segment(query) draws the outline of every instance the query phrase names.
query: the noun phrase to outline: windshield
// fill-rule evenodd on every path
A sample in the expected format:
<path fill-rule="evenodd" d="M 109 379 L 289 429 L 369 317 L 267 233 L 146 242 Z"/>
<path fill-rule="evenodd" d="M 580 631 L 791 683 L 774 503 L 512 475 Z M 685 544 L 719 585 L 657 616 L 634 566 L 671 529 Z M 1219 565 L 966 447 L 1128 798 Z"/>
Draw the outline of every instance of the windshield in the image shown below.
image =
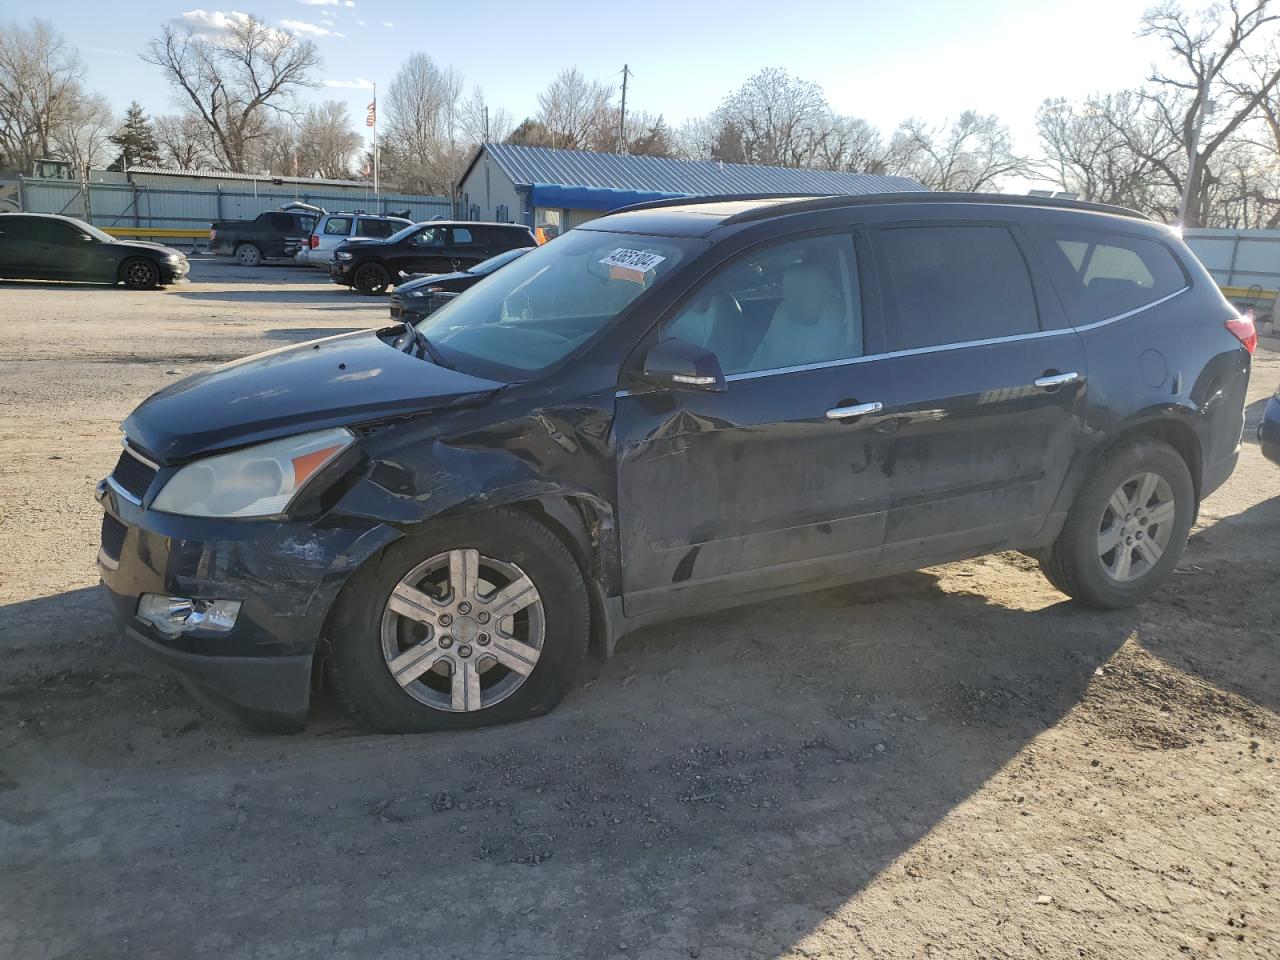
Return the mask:
<path fill-rule="evenodd" d="M 409 236 L 420 224 L 411 224 L 390 235 L 385 242 L 390 243 L 395 243 Z"/>
<path fill-rule="evenodd" d="M 487 275 L 502 266 L 518 258 L 533 249 L 531 246 L 527 248 L 519 248 L 507 251 L 479 263 L 472 267 L 467 271 L 475 275 Z"/>
<path fill-rule="evenodd" d="M 422 321 L 417 327 L 450 364 L 482 376 L 510 380 L 528 380 L 561 361 L 602 330 L 626 307 L 657 284 L 681 262 L 706 247 L 705 241 L 574 229 L 496 271 Z"/>

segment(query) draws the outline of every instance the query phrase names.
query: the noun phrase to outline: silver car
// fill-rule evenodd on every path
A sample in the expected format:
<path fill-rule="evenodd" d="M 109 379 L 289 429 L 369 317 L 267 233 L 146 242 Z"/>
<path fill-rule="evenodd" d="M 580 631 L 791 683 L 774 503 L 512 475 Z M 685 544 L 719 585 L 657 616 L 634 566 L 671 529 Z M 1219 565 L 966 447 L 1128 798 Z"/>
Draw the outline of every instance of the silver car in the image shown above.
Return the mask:
<path fill-rule="evenodd" d="M 411 225 L 412 221 L 402 218 L 369 214 L 344 212 L 323 214 L 316 223 L 308 239 L 298 252 L 295 259 L 299 264 L 325 269 L 337 245 L 348 239 L 362 237 L 381 239 L 388 237 L 405 227 Z"/>

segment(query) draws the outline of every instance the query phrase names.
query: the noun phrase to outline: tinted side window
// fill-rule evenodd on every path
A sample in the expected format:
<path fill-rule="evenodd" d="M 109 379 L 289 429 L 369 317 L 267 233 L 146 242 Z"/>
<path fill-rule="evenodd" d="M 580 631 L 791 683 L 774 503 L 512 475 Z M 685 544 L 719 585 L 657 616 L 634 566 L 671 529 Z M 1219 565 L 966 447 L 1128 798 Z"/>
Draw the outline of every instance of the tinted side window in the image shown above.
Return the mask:
<path fill-rule="evenodd" d="M 29 241 L 36 238 L 35 222 L 29 218 L 6 216 L 0 218 L 0 239 Z"/>
<path fill-rule="evenodd" d="M 358 220 L 357 235 L 374 238 L 387 238 L 397 229 L 390 221 L 362 218 Z"/>
<path fill-rule="evenodd" d="M 887 278 L 896 303 L 897 322 L 889 332 L 890 350 L 909 349 L 996 338 L 1035 332 L 1040 328 L 1031 280 L 1022 253 L 1009 230 L 1003 226 L 967 225 L 948 226 L 892 227 L 878 233 Z"/>
<path fill-rule="evenodd" d="M 1180 290 L 1189 284 L 1186 275 L 1172 252 L 1159 241 L 1102 232 L 1042 227 L 1027 230 L 1045 261 L 1075 323 L 1086 324 L 1108 319 L 1139 308 Z"/>
<path fill-rule="evenodd" d="M 471 229 L 463 227 L 455 227 L 451 229 L 451 245 L 456 246 L 467 246 L 474 245 L 478 241 L 474 237 Z"/>
<path fill-rule="evenodd" d="M 495 249 L 508 249 L 531 246 L 535 242 L 531 240 L 528 229 L 491 228 L 490 243 Z"/>
<path fill-rule="evenodd" d="M 427 227 L 420 230 L 407 239 L 409 245 L 415 247 L 444 247 L 447 237 L 447 228 L 441 227 Z"/>
<path fill-rule="evenodd" d="M 345 236 L 350 235 L 352 219 L 349 217 L 330 217 L 326 222 L 323 229 L 324 235 L 334 235 Z"/>
<path fill-rule="evenodd" d="M 834 233 L 756 247 L 723 266 L 701 284 L 673 317 L 663 323 L 662 338 L 680 338 L 715 352 L 726 374 L 771 370 L 856 357 L 863 355 L 863 319 L 852 235 Z"/>

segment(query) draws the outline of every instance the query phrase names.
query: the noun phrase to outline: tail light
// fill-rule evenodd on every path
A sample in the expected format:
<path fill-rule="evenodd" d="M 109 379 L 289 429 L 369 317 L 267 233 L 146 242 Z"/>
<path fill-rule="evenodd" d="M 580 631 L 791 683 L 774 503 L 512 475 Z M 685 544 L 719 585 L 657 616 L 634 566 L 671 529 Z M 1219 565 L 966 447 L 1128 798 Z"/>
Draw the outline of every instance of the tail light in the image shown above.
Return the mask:
<path fill-rule="evenodd" d="M 1235 336 L 1251 355 L 1255 352 L 1258 342 L 1258 336 L 1251 311 L 1242 316 L 1230 319 L 1225 322 L 1226 329 Z"/>
<path fill-rule="evenodd" d="M 318 235 L 312 233 L 309 238 L 308 243 L 310 249 L 316 249 L 319 245 L 320 241 Z"/>

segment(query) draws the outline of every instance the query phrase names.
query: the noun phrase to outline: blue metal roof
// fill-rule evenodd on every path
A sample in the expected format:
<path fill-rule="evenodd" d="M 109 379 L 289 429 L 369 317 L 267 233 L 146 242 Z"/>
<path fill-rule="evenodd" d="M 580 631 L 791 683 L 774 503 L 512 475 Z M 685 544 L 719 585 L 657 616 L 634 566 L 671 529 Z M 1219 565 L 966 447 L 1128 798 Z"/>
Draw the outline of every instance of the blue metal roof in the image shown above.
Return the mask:
<path fill-rule="evenodd" d="M 908 177 L 671 159 L 651 156 L 636 156 L 491 143 L 482 147 L 517 186 L 558 185 L 629 191 L 653 191 L 669 195 L 708 196 L 751 193 L 785 193 L 815 195 L 842 195 L 926 190 Z"/>

